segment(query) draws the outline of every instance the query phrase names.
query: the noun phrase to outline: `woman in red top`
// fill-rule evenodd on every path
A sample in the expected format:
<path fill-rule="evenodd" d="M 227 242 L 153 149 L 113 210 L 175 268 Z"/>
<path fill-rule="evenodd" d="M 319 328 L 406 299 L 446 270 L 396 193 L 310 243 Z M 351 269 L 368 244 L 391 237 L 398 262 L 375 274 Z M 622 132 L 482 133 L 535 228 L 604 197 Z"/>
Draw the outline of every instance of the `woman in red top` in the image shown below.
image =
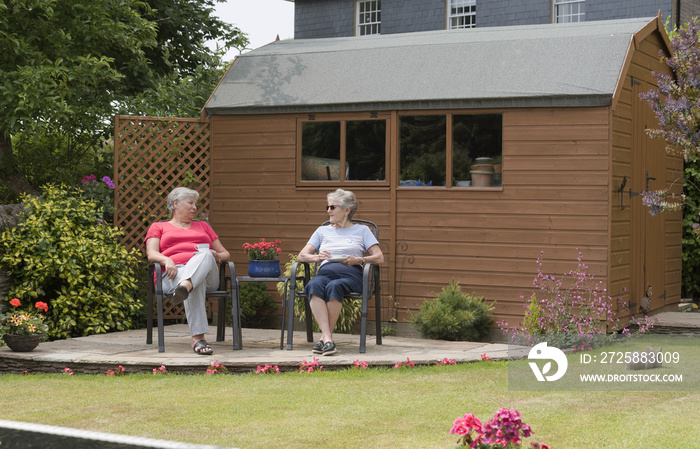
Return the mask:
<path fill-rule="evenodd" d="M 172 218 L 168 221 L 153 223 L 150 227 L 144 240 L 149 261 L 160 263 L 164 269 L 163 290 L 168 295 L 172 295 L 173 304 L 183 303 L 191 335 L 193 351 L 200 355 L 210 355 L 213 351 L 204 338 L 208 331 L 208 323 L 205 307 L 206 291 L 215 290 L 219 283 L 219 273 L 218 264 L 223 261 L 228 261 L 230 256 L 209 224 L 203 221 L 194 220 L 197 209 L 198 191 L 178 186 L 168 195 L 167 202 Z M 208 250 L 199 251 L 198 245 L 208 244 Z"/>

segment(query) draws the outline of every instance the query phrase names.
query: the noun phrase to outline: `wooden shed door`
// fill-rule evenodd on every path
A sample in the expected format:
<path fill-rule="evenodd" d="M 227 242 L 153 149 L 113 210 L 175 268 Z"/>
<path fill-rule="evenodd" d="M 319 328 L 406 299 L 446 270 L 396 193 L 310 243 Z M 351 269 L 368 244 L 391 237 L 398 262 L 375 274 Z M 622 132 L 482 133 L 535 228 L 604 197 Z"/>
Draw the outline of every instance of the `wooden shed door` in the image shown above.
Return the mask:
<path fill-rule="evenodd" d="M 662 308 L 666 303 L 666 294 L 665 277 L 666 271 L 665 242 L 665 214 L 650 215 L 647 207 L 643 205 L 641 196 L 636 196 L 631 199 L 632 213 L 632 264 L 630 301 L 639 305 L 632 312 L 639 312 L 643 300 L 647 296 L 651 301 L 650 310 Z M 633 152 L 631 188 L 633 192 L 658 190 L 666 187 L 666 153 L 664 140 L 650 138 L 644 130 L 648 127 L 657 127 L 657 120 L 650 106 L 639 98 L 639 93 L 649 91 L 654 86 L 639 80 L 633 80 L 633 131 Z"/>

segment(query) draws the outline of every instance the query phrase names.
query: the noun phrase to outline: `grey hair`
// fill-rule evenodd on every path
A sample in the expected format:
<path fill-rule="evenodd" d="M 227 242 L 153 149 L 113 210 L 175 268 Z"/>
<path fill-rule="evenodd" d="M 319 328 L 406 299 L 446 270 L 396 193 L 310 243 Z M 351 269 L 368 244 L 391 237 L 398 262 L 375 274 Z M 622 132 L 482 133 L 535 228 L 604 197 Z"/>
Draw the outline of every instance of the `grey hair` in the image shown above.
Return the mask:
<path fill-rule="evenodd" d="M 355 194 L 350 191 L 341 189 L 337 189 L 327 195 L 327 201 L 330 203 L 334 203 L 344 209 L 349 209 L 350 211 L 348 218 L 351 220 L 357 210 L 358 206 Z"/>
<path fill-rule="evenodd" d="M 167 206 L 171 216 L 173 215 L 174 209 L 174 202 L 177 200 L 189 199 L 192 198 L 196 201 L 199 197 L 199 193 L 195 190 L 184 187 L 177 187 L 171 191 L 167 198 Z"/>

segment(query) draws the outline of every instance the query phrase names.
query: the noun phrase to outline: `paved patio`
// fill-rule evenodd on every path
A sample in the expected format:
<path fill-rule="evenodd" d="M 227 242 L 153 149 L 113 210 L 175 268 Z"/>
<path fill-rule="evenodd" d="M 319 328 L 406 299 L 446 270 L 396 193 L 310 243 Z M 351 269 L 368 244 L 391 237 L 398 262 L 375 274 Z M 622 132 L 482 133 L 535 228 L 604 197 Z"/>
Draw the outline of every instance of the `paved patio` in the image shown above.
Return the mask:
<path fill-rule="evenodd" d="M 319 356 L 311 352 L 312 343 L 307 343 L 305 332 L 294 332 L 294 350 L 280 350 L 280 330 L 270 329 L 243 329 L 243 349 L 234 351 L 232 344 L 232 328 L 227 328 L 225 342 L 215 342 L 215 328 L 210 328 L 209 341 L 215 353 L 210 356 L 198 356 L 191 350 L 188 326 L 184 323 L 165 327 L 165 352 L 159 354 L 154 328 L 154 344 L 146 345 L 146 329 L 83 337 L 42 343 L 32 352 L 24 353 L 12 352 L 7 346 L 0 348 L 0 373 L 43 372 L 62 372 L 67 367 L 78 373 L 103 373 L 120 365 L 128 372 L 152 372 L 153 368 L 165 365 L 169 372 L 204 373 L 212 362 L 222 363 L 232 372 L 242 373 L 255 371 L 258 365 L 276 365 L 283 371 L 295 371 L 303 361 L 312 361 L 315 356 L 325 369 L 344 368 L 353 365 L 355 360 L 366 361 L 373 366 L 391 366 L 409 359 L 416 364 L 434 364 L 445 357 L 460 362 L 479 361 L 483 353 L 495 360 L 508 358 L 508 345 L 502 343 L 454 342 L 385 336 L 381 346 L 376 345 L 374 336 L 367 336 L 367 352 L 359 355 L 359 335 L 336 334 L 337 353 L 330 356 Z"/>
<path fill-rule="evenodd" d="M 355 360 L 366 361 L 372 366 L 391 366 L 409 359 L 416 364 L 430 365 L 447 358 L 459 363 L 481 360 L 482 353 L 496 361 L 527 355 L 527 348 L 521 348 L 515 353 L 509 355 L 507 343 L 455 342 L 385 336 L 381 346 L 376 345 L 374 336 L 367 335 L 367 353 L 359 355 L 359 334 L 335 334 L 338 353 L 330 356 L 318 356 L 311 352 L 312 343 L 307 343 L 305 331 L 294 332 L 294 350 L 280 350 L 280 329 L 243 329 L 242 350 L 233 350 L 231 328 L 227 328 L 225 342 L 215 342 L 215 327 L 210 328 L 209 341 L 215 353 L 210 356 L 198 356 L 190 348 L 190 339 L 187 324 L 178 324 L 165 327 L 165 353 L 158 353 L 156 330 L 154 328 L 154 344 L 146 345 L 146 330 L 142 329 L 41 343 L 34 351 L 26 353 L 12 352 L 7 346 L 0 348 L 0 373 L 43 372 L 62 372 L 67 367 L 78 373 L 105 373 L 121 365 L 129 373 L 141 372 L 150 373 L 155 368 L 165 365 L 169 372 L 192 373 L 204 373 L 212 362 L 222 363 L 233 373 L 245 373 L 255 371 L 257 366 L 276 365 L 283 371 L 295 371 L 303 361 L 312 361 L 315 356 L 326 370 L 353 366 Z M 654 316 L 659 319 L 654 328 L 655 333 L 700 333 L 700 313 L 665 312 Z"/>

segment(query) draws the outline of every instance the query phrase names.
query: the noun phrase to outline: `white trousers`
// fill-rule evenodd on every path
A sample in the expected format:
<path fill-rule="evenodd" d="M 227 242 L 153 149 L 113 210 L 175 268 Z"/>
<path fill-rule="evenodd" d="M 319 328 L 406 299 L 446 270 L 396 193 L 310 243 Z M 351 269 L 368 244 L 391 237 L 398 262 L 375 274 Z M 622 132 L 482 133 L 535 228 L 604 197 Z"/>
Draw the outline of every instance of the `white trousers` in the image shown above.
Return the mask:
<path fill-rule="evenodd" d="M 206 292 L 216 290 L 219 284 L 219 268 L 211 252 L 196 253 L 185 265 L 177 265 L 178 271 L 174 279 L 163 278 L 163 290 L 166 295 L 171 295 L 182 281 L 189 279 L 192 283 L 193 287 L 184 303 L 183 303 L 191 335 L 207 334 L 209 329 L 205 306 Z"/>

